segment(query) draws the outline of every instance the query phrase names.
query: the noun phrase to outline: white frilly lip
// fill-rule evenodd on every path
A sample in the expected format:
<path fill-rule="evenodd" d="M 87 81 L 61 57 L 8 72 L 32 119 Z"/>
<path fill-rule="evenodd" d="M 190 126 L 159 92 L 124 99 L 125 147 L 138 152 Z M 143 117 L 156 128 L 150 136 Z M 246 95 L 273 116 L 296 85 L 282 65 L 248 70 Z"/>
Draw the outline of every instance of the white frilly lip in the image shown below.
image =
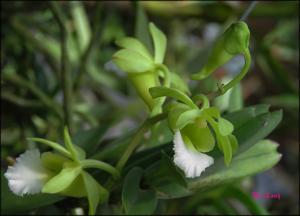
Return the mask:
<path fill-rule="evenodd" d="M 175 153 L 174 158 L 174 162 L 180 169 L 184 171 L 186 177 L 191 178 L 199 177 L 203 171 L 214 163 L 214 159 L 211 157 L 205 154 L 199 152 L 195 152 L 188 149 L 187 148 L 182 138 L 180 131 L 176 131 L 173 141 L 174 143 L 174 149 Z"/>
<path fill-rule="evenodd" d="M 8 181 L 8 185 L 11 191 L 17 195 L 22 196 L 25 194 L 32 194 L 39 193 L 48 177 L 48 171 L 43 167 L 42 162 L 40 157 L 40 153 L 38 149 L 31 149 L 33 150 L 28 150 L 24 153 L 19 156 L 16 160 L 16 162 L 13 166 L 9 166 L 8 169 L 4 175 Z"/>

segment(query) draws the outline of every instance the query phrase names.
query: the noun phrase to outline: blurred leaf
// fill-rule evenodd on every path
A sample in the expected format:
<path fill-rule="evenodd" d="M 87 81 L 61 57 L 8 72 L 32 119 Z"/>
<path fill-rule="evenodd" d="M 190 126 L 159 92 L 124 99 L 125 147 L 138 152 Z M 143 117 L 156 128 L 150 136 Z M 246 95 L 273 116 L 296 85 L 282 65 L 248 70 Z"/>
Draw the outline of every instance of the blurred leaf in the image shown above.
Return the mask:
<path fill-rule="evenodd" d="M 72 137 L 73 142 L 74 144 L 79 146 L 85 150 L 88 157 L 95 153 L 95 151 L 99 146 L 104 135 L 108 129 L 109 127 L 109 125 L 101 125 L 101 126 L 87 130 L 81 130 L 77 132 Z"/>
<path fill-rule="evenodd" d="M 140 188 L 141 181 L 144 171 L 140 168 L 136 167 L 132 169 L 128 172 L 128 173 L 124 180 L 123 188 L 122 193 L 122 203 L 124 207 L 126 214 L 137 215 L 152 215 L 157 205 L 157 201 L 155 193 L 156 192 L 151 189 L 145 190 Z"/>
<path fill-rule="evenodd" d="M 282 107 L 284 108 L 299 109 L 299 95 L 293 94 L 280 94 L 282 95 L 277 95 L 269 97 L 264 98 L 263 100 L 264 102 L 272 104 L 274 106 Z"/>
<path fill-rule="evenodd" d="M 193 193 L 187 189 L 187 183 L 184 176 L 174 164 L 170 157 L 162 151 L 161 154 L 161 160 L 157 163 L 156 163 L 149 167 L 146 171 L 145 178 L 149 185 L 155 189 L 157 194 L 158 198 L 163 199 L 172 199 L 187 196 Z"/>
<path fill-rule="evenodd" d="M 22 197 L 16 195 L 12 193 L 8 187 L 8 183 L 6 178 L 4 177 L 3 172 L 1 169 L 1 215 L 13 214 L 20 213 L 24 213 L 33 209 L 40 208 L 38 207 L 49 205 L 58 201 L 62 200 L 64 197 L 58 195 L 46 194 L 26 195 Z"/>
<path fill-rule="evenodd" d="M 152 45 L 149 31 L 148 26 L 148 22 L 149 24 L 148 18 L 140 2 L 136 1 L 134 3 L 136 7 L 136 11 L 135 28 L 135 37 L 142 42 L 151 53 L 153 53 L 153 49 Z"/>
<path fill-rule="evenodd" d="M 71 2 L 72 10 L 71 8 L 72 14 L 72 16 L 74 20 L 75 29 L 78 37 L 78 41 L 77 39 L 80 49 L 80 51 L 83 52 L 85 51 L 91 38 L 91 31 L 89 21 L 83 5 L 82 2 L 78 1 L 73 1 Z"/>
<path fill-rule="evenodd" d="M 281 156 L 276 150 L 279 145 L 269 140 L 262 140 L 257 143 L 251 147 L 246 151 L 234 156 L 230 166 L 228 167 L 225 166 L 221 158 L 215 161 L 215 164 L 207 169 L 201 177 L 189 180 L 188 183 L 190 189 L 206 189 L 210 187 L 222 184 L 226 182 L 234 180 L 243 177 L 267 170 L 273 166 L 280 160 Z M 251 166 L 248 165 L 251 164 Z"/>
<path fill-rule="evenodd" d="M 269 109 L 270 105 L 265 104 L 261 104 L 259 105 L 251 106 L 238 111 L 227 114 L 223 117 L 225 118 L 231 122 L 234 126 L 234 128 L 237 128 L 244 124 L 248 121 L 260 114 L 267 113 Z"/>
<path fill-rule="evenodd" d="M 277 111 L 270 113 L 262 114 L 253 119 L 252 119 L 242 126 L 236 129 L 233 133 L 236 137 L 239 143 L 243 143 L 239 146 L 238 152 L 244 151 L 245 150 L 255 143 L 269 135 L 277 126 L 281 120 L 282 118 L 282 111 Z"/>

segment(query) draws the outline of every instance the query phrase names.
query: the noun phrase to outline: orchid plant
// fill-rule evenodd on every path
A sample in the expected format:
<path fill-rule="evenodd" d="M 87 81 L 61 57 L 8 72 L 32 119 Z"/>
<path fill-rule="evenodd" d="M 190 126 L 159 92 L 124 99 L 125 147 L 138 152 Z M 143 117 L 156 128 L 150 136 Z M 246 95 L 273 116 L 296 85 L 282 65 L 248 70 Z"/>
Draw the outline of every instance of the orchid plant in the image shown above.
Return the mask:
<path fill-rule="evenodd" d="M 187 83 L 176 74 L 171 72 L 165 62 L 167 39 L 164 33 L 153 23 L 148 24 L 154 47 L 153 55 L 140 40 L 132 37 L 121 38 L 115 42 L 121 48 L 112 57 L 114 63 L 125 73 L 140 97 L 148 107 L 149 116 L 136 133 L 115 166 L 96 159 L 87 159 L 85 151 L 77 145 L 72 143 L 67 126 L 64 130 L 64 147 L 58 143 L 39 138 L 30 138 L 29 140 L 47 145 L 55 151 L 45 152 L 41 154 L 38 149 L 28 150 L 17 158 L 15 164 L 9 167 L 5 174 L 10 190 L 17 195 L 34 194 L 38 193 L 55 194 L 72 197 L 87 197 L 89 205 L 89 214 L 96 214 L 98 204 L 107 202 L 110 193 L 116 183 L 122 179 L 125 166 L 130 157 L 141 141 L 144 134 L 147 130 L 157 126 L 166 119 L 170 130 L 173 134 L 173 152 L 163 157 L 173 157 L 172 161 L 173 165 L 169 163 L 165 164 L 175 166 L 167 171 L 174 170 L 183 181 L 201 178 L 206 169 L 214 165 L 215 160 L 213 152 L 218 151 L 224 155 L 225 170 L 230 168 L 234 155 L 238 150 L 239 143 L 235 133 L 235 127 L 229 118 L 225 118 L 219 108 L 211 105 L 210 101 L 216 96 L 222 95 L 239 83 L 248 71 L 251 63 L 251 57 L 249 49 L 250 32 L 245 22 L 240 21 L 234 23 L 219 37 L 214 46 L 207 62 L 200 72 L 192 75 L 192 79 L 199 80 L 204 79 L 235 56 L 240 54 L 244 56 L 245 63 L 240 73 L 226 85 L 218 85 L 218 90 L 209 95 L 200 93 L 191 96 Z M 101 183 L 88 172 L 91 167 L 107 172 L 111 175 L 105 185 Z M 144 211 L 130 206 L 126 200 L 126 192 L 130 187 L 125 181 L 123 192 L 124 197 L 123 202 L 126 213 L 132 213 L 131 208 L 135 209 L 135 213 Z M 147 195 L 141 193 L 141 200 L 146 200 L 154 196 L 152 192 Z M 125 180 L 131 179 L 133 175 L 129 173 Z M 139 175 L 143 175 L 143 171 L 135 170 Z M 134 198 L 134 202 L 138 202 L 140 198 Z M 156 206 L 155 201 L 151 205 Z"/>

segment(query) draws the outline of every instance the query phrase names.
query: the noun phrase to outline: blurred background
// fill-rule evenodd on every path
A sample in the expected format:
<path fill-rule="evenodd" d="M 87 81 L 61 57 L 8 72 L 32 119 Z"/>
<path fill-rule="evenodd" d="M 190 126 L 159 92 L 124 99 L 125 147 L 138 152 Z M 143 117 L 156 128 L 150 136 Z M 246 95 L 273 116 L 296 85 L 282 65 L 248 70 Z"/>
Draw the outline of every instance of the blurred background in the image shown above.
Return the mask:
<path fill-rule="evenodd" d="M 215 40 L 231 23 L 240 19 L 251 3 L 246 1 L 184 1 L 168 2 L 148 1 L 137 3 L 128 1 L 78 2 L 61 1 L 68 33 L 67 53 L 69 57 L 69 69 L 74 85 L 72 93 L 73 114 L 72 119 L 73 131 L 95 130 L 102 135 L 101 141 L 96 137 L 90 138 L 98 140 L 97 146 L 107 144 L 111 140 L 124 134 L 139 125 L 147 114 L 145 105 L 138 97 L 124 74 L 111 61 L 112 55 L 117 49 L 113 41 L 124 36 L 138 37 L 151 49 L 151 41 L 147 32 L 147 21 L 153 21 L 166 35 L 168 39 L 167 52 L 165 62 L 171 70 L 188 82 L 191 92 L 200 92 L 207 93 L 213 89 L 217 80 L 228 80 L 237 73 L 243 65 L 243 57 L 238 56 L 217 71 L 210 79 L 198 82 L 189 80 L 190 75 L 199 71 L 204 63 Z M 6 170 L 7 166 L 13 162 L 16 156 L 35 145 L 25 140 L 26 137 L 41 137 L 51 140 L 56 140 L 62 137 L 62 110 L 63 96 L 60 69 L 60 30 L 47 2 L 13 1 L 1 1 L 1 170 Z M 271 104 L 271 110 L 283 109 L 283 120 L 269 137 L 280 144 L 279 151 L 283 156 L 279 163 L 269 171 L 257 175 L 250 181 L 244 180 L 247 188 L 251 183 L 252 191 L 263 193 L 280 193 L 281 199 L 262 199 L 258 200 L 272 214 L 299 214 L 299 71 L 299 1 L 258 1 L 246 20 L 251 33 L 250 46 L 252 57 L 251 69 L 241 83 L 241 90 L 244 106 L 259 104 Z M 176 204 L 181 200 L 173 200 L 166 212 L 171 214 L 184 212 Z M 226 112 L 229 101 L 223 98 L 213 101 Z M 191 205 L 195 213 L 210 213 L 211 209 L 197 210 L 197 205 Z M 34 212 L 43 214 L 47 211 L 42 209 Z M 248 214 L 245 209 L 240 208 L 240 213 Z M 56 207 L 58 213 L 62 206 L 58 203 Z"/>

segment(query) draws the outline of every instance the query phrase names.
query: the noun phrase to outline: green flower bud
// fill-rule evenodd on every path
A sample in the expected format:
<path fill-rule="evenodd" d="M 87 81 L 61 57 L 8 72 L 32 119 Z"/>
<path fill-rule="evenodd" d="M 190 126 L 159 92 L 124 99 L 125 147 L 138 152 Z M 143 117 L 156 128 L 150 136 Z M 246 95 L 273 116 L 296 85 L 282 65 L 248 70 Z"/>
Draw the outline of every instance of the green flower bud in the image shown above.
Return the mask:
<path fill-rule="evenodd" d="M 192 79 L 198 80 L 202 80 L 208 76 L 213 72 L 231 59 L 236 55 L 240 54 L 244 55 L 245 59 L 245 64 L 242 70 L 239 75 L 238 75 L 230 82 L 223 87 L 220 88 L 220 93 L 223 94 L 229 89 L 231 88 L 238 82 L 242 79 L 247 72 L 250 66 L 251 58 L 248 48 L 249 44 L 250 32 L 246 23 L 239 21 L 240 22 L 233 23 L 223 34 L 216 42 L 206 64 L 199 73 L 192 75 Z"/>
<path fill-rule="evenodd" d="M 165 74 L 170 72 L 168 70 L 162 63 L 165 55 L 166 47 L 166 37 L 153 23 L 149 23 L 149 29 L 153 40 L 154 50 L 154 56 L 152 56 L 145 46 L 141 42 L 134 38 L 126 37 L 116 41 L 116 44 L 122 48 L 113 55 L 113 60 L 118 67 L 122 70 L 127 73 L 130 80 L 134 86 L 137 91 L 139 95 L 144 101 L 152 112 L 151 115 L 156 114 L 161 111 L 161 106 L 165 99 L 154 100 L 149 93 L 149 88 L 153 87 L 160 86 L 159 76 L 161 75 L 165 81 L 164 81 L 162 85 L 170 86 L 169 76 Z"/>

